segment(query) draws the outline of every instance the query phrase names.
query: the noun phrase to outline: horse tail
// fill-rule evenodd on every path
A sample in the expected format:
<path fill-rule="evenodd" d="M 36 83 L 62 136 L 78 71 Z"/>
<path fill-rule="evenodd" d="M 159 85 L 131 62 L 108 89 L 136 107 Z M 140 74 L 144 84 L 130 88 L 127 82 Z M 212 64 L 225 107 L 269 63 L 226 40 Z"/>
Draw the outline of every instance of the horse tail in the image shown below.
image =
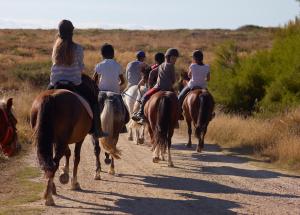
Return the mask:
<path fill-rule="evenodd" d="M 158 106 L 157 123 L 156 122 L 155 136 L 156 140 L 154 144 L 154 148 L 158 146 L 164 148 L 162 149 L 166 149 L 167 145 L 167 140 L 170 127 L 171 118 L 171 114 L 170 112 L 172 108 L 172 103 L 171 98 L 167 96 L 163 96 L 160 101 Z"/>
<path fill-rule="evenodd" d="M 108 137 L 102 138 L 100 140 L 101 145 L 107 153 L 108 152 L 113 158 L 117 159 L 120 159 L 121 153 L 121 152 L 116 146 L 117 142 L 116 138 L 119 134 L 115 132 L 114 127 L 116 126 L 114 113 L 114 109 L 113 102 L 104 102 L 107 104 L 105 104 L 101 115 L 101 119 L 102 129 L 110 134 L 109 135 Z"/>
<path fill-rule="evenodd" d="M 52 171 L 56 165 L 54 161 L 53 160 L 53 152 L 54 130 L 54 115 L 53 111 L 55 107 L 54 106 L 54 98 L 50 95 L 44 97 L 39 109 L 37 115 L 33 137 L 33 143 L 36 145 L 37 149 L 38 160 L 41 167 L 44 171 Z"/>
<path fill-rule="evenodd" d="M 201 93 L 198 98 L 199 98 L 199 112 L 197 118 L 195 133 L 195 136 L 198 138 L 200 138 L 201 132 L 203 128 L 204 125 L 207 124 L 209 112 L 209 94 L 206 92 L 202 93 Z"/>

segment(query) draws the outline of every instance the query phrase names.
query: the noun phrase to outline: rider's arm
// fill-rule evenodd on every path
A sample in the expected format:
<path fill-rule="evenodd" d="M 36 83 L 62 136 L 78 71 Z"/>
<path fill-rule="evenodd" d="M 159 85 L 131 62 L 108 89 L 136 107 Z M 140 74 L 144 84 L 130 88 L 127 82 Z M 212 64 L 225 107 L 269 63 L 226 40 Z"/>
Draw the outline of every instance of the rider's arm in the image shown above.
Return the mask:
<path fill-rule="evenodd" d="M 99 76 L 96 71 L 93 76 L 93 80 L 95 81 L 98 86 L 99 83 Z"/>
<path fill-rule="evenodd" d="M 125 82 L 125 80 L 123 74 L 120 74 L 119 77 L 120 80 L 119 83 L 120 86 L 124 84 Z"/>
<path fill-rule="evenodd" d="M 191 67 L 190 69 L 189 67 L 188 76 L 191 80 L 192 76 Z"/>
<path fill-rule="evenodd" d="M 210 81 L 210 73 L 208 73 L 206 79 L 206 81 Z"/>

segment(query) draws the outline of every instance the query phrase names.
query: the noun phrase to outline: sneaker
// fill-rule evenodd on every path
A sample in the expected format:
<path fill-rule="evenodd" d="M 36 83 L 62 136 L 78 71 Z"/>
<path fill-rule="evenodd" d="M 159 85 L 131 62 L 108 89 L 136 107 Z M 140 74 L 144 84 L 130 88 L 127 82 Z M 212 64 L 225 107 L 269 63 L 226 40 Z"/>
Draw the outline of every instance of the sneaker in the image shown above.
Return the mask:
<path fill-rule="evenodd" d="M 131 119 L 135 121 L 139 121 L 143 119 L 144 118 L 142 114 L 141 113 L 137 113 L 133 115 Z"/>

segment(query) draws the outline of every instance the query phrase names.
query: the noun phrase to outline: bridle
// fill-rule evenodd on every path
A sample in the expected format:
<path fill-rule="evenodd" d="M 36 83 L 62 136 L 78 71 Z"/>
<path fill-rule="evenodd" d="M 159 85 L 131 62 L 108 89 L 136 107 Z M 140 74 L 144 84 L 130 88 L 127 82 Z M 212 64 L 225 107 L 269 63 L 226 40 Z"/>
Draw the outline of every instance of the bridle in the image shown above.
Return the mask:
<path fill-rule="evenodd" d="M 4 133 L 3 137 L 0 137 L 0 148 L 6 156 L 11 156 L 13 153 L 15 149 L 16 145 L 15 131 L 15 127 L 12 124 L 9 119 L 9 117 L 6 111 L 0 108 L 0 113 L 1 111 L 4 117 L 4 124 L 8 125 Z M 13 143 L 13 147 L 9 148 L 8 148 L 10 141 L 12 145 Z"/>

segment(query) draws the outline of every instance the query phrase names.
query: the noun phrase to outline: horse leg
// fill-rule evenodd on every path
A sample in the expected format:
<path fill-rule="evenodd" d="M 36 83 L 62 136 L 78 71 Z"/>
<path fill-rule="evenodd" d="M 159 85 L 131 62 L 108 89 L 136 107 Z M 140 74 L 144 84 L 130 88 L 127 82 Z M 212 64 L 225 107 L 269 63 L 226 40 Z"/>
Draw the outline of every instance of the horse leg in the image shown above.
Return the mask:
<path fill-rule="evenodd" d="M 133 134 L 132 129 L 130 126 L 129 129 L 128 141 L 133 141 Z"/>
<path fill-rule="evenodd" d="M 139 128 L 137 128 L 135 129 L 136 133 L 136 145 L 140 144 L 139 143 L 140 135 Z"/>
<path fill-rule="evenodd" d="M 158 163 L 159 161 L 159 148 L 161 148 L 157 145 L 154 149 L 153 154 L 153 163 Z"/>
<path fill-rule="evenodd" d="M 197 152 L 201 152 L 203 150 L 204 146 L 204 138 L 206 134 L 207 128 L 204 128 L 200 135 L 199 134 L 199 139 L 197 148 Z"/>
<path fill-rule="evenodd" d="M 94 146 L 94 153 L 96 160 L 96 169 L 94 178 L 95 180 L 99 180 L 101 179 L 100 174 L 101 170 L 100 155 L 101 149 L 100 147 L 98 138 L 96 138 L 93 134 L 92 136 L 92 142 Z"/>
<path fill-rule="evenodd" d="M 187 144 L 186 145 L 187 148 L 191 148 L 192 146 L 191 136 L 192 132 L 191 120 L 188 120 L 187 118 L 186 123 L 187 121 L 188 131 L 189 139 Z"/>
<path fill-rule="evenodd" d="M 144 144 L 144 133 L 145 127 L 146 126 L 142 125 L 141 138 L 140 136 L 139 142 L 140 144 Z"/>
<path fill-rule="evenodd" d="M 50 177 L 49 179 L 48 177 L 47 186 L 47 187 L 44 194 L 44 199 L 46 200 L 45 203 L 46 206 L 55 206 L 55 203 L 52 196 L 53 190 L 53 185 L 54 185 L 53 181 L 54 177 Z"/>
<path fill-rule="evenodd" d="M 53 194 L 56 195 L 56 187 L 53 181 L 54 179 L 55 173 L 57 170 L 59 166 L 59 162 L 65 153 L 65 151 L 61 146 L 59 143 L 57 143 L 55 149 L 55 155 L 53 160 L 55 164 L 55 166 L 53 170 L 48 172 L 46 172 L 46 176 L 48 179 L 47 183 L 47 187 L 44 193 L 45 205 L 48 206 L 54 206 L 55 204 L 55 203 L 52 196 Z"/>
<path fill-rule="evenodd" d="M 61 184 L 67 184 L 69 181 L 69 159 L 71 155 L 71 151 L 69 147 L 67 146 L 65 154 L 66 160 L 64 167 L 63 166 L 62 171 L 59 177 L 59 180 Z"/>
<path fill-rule="evenodd" d="M 76 143 L 74 153 L 74 164 L 73 173 L 73 177 L 71 181 L 72 185 L 71 183 L 71 190 L 81 190 L 79 183 L 77 181 L 77 173 L 78 167 L 80 160 L 80 154 L 82 143 L 83 141 Z"/>
<path fill-rule="evenodd" d="M 171 140 L 173 135 L 173 131 L 169 131 L 167 142 L 168 158 L 168 166 L 170 167 L 174 167 L 174 166 L 171 156 L 171 150 L 170 152 L 171 148 Z"/>
<path fill-rule="evenodd" d="M 114 175 L 115 175 L 114 164 L 114 158 L 111 159 L 111 164 L 109 172 L 109 174 Z"/>
<path fill-rule="evenodd" d="M 162 146 L 160 151 L 161 155 L 162 161 L 165 161 L 165 156 L 164 156 L 166 152 L 165 148 Z"/>

